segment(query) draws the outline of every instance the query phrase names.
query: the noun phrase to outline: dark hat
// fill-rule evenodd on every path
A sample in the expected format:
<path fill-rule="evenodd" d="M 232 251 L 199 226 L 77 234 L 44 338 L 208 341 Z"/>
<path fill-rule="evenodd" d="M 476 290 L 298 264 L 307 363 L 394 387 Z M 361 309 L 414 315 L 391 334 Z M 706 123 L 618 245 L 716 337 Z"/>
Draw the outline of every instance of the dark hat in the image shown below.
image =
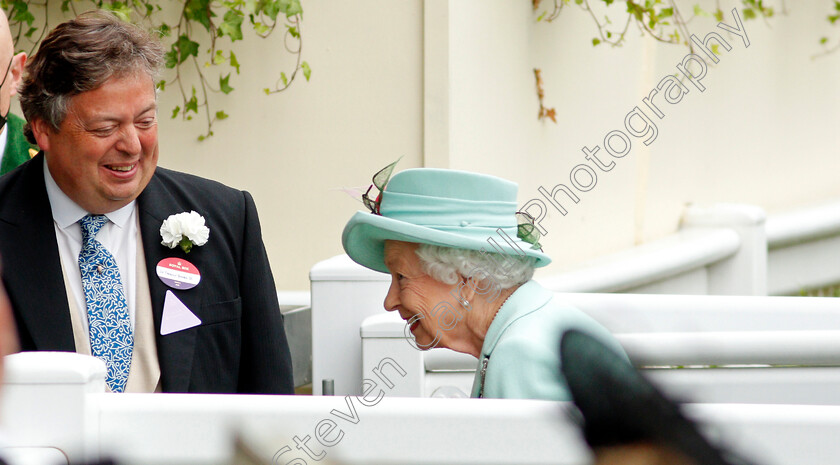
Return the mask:
<path fill-rule="evenodd" d="M 668 399 L 623 358 L 595 338 L 576 330 L 569 330 L 561 337 L 561 368 L 568 384 L 575 404 L 583 416 L 583 433 L 588 444 L 594 449 L 638 443 L 649 443 L 666 447 L 683 454 L 699 465 L 746 465 L 744 461 L 734 457 L 725 458 L 722 452 L 712 445 L 700 434 L 695 425 L 683 415 L 677 404 Z"/>

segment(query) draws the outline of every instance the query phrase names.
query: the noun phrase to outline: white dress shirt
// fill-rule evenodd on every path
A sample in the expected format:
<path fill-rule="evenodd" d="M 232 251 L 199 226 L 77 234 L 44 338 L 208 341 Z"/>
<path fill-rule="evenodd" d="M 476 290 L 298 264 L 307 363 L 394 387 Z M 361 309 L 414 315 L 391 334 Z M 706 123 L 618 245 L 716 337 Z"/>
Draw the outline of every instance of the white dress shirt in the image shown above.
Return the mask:
<path fill-rule="evenodd" d="M 73 295 L 85 333 L 88 333 L 88 317 L 78 260 L 82 245 L 82 234 L 81 227 L 77 222 L 88 213 L 68 197 L 59 187 L 51 176 L 45 160 L 44 165 L 44 178 L 53 216 L 55 232 L 62 266 Z M 104 215 L 109 219 L 95 237 L 114 257 L 118 266 L 129 311 L 132 331 L 135 326 L 135 308 L 137 231 L 136 200 L 113 212 Z"/>
<path fill-rule="evenodd" d="M 8 126 L 8 121 L 7 124 L 3 126 L 2 130 L 0 130 L 0 163 L 2 163 L 3 156 L 4 154 L 8 136 L 8 131 L 6 130 Z"/>

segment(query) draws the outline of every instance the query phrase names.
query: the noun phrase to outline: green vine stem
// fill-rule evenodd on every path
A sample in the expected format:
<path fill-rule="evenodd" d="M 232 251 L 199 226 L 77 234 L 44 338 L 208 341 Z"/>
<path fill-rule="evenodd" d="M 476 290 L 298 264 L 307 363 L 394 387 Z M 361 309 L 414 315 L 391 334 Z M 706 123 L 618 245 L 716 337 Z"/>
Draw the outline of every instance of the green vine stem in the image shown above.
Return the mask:
<path fill-rule="evenodd" d="M 540 10 L 544 0 L 531 0 L 533 10 L 539 13 L 536 22 L 551 22 L 558 18 L 564 9 L 572 2 L 585 12 L 595 26 L 598 35 L 591 40 L 593 46 L 604 44 L 619 48 L 625 41 L 632 22 L 643 36 L 650 36 L 658 42 L 686 46 L 690 53 L 694 53 L 689 23 L 697 17 L 713 17 L 718 21 L 722 21 L 723 15 L 719 0 L 716 0 L 714 12 L 708 12 L 702 9 L 699 4 L 694 4 L 691 18 L 686 19 L 678 7 L 676 0 L 551 0 L 549 9 Z M 741 0 L 744 19 L 748 20 L 760 17 L 766 20 L 774 15 L 774 9 L 764 4 L 764 0 Z M 548 118 L 555 120 L 554 109 L 545 107 L 543 100 L 544 96 L 543 81 L 540 71 L 535 68 L 539 105 L 539 119 Z M 598 15 L 593 9 L 592 4 L 603 3 L 603 10 L 612 14 L 619 13 L 618 28 L 607 14 Z M 834 0 L 835 11 L 828 18 L 831 25 L 840 20 L 840 0 Z M 712 44 L 711 49 L 712 53 L 718 54 L 717 44 Z M 781 1 L 782 11 L 786 13 L 785 1 Z M 828 52 L 840 49 L 840 42 Z M 825 44 L 829 39 L 823 38 L 820 43 Z M 624 12 L 619 8 L 622 3 L 625 7 Z"/>
<path fill-rule="evenodd" d="M 551 7 L 540 12 L 536 21 L 551 22 L 559 17 L 564 8 L 572 2 L 587 13 L 597 30 L 597 36 L 591 39 L 593 46 L 608 44 L 615 47 L 623 45 L 632 22 L 641 34 L 648 36 L 659 42 L 686 46 L 693 53 L 693 45 L 689 39 L 691 34 L 688 25 L 695 17 L 713 17 L 719 21 L 723 20 L 723 13 L 718 0 L 714 12 L 705 11 L 699 4 L 694 4 L 691 17 L 686 18 L 680 10 L 675 0 L 551 0 Z M 765 19 L 774 16 L 774 8 L 765 5 L 764 0 L 741 0 L 743 13 L 745 20 L 761 17 Z M 615 17 L 616 12 L 622 18 L 614 23 L 607 14 L 597 15 L 591 5 L 600 3 Z M 539 11 L 544 0 L 531 0 L 534 11 Z M 624 12 L 619 8 L 622 3 L 625 7 Z M 783 0 L 781 8 L 785 11 Z M 840 0 L 834 3 L 840 5 Z"/>

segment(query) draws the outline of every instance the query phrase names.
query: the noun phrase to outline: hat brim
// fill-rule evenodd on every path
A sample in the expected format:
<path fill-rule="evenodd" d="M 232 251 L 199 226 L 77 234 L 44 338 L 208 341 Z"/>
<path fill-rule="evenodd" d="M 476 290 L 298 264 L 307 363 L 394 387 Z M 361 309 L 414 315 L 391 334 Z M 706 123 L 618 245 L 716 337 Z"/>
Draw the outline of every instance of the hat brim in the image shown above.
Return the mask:
<path fill-rule="evenodd" d="M 539 250 L 531 249 L 532 245 L 516 237 L 511 237 L 519 250 L 515 250 L 494 230 L 488 230 L 486 237 L 479 238 L 438 230 L 401 221 L 359 210 L 348 222 L 342 234 L 342 245 L 350 258 L 366 268 L 385 273 L 390 273 L 384 262 L 384 245 L 386 240 L 392 240 L 416 243 L 420 243 L 472 250 L 486 250 L 490 252 L 499 252 L 487 242 L 490 237 L 510 255 L 518 254 L 523 251 L 528 256 L 536 259 L 535 267 L 547 266 L 551 261 L 550 257 Z"/>

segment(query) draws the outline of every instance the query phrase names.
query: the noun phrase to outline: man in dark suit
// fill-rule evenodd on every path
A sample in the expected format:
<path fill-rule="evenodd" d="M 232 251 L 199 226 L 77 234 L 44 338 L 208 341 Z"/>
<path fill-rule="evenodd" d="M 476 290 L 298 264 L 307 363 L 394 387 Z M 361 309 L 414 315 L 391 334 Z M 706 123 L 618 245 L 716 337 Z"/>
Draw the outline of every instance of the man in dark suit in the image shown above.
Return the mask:
<path fill-rule="evenodd" d="M 107 384 L 112 391 L 246 393 L 293 393 L 292 370 L 288 346 L 254 201 L 249 194 L 202 178 L 158 168 L 157 109 L 154 80 L 164 58 L 160 44 L 143 31 L 104 12 L 88 12 L 53 29 L 28 64 L 20 97 L 29 136 L 43 151 L 18 170 L 0 179 L 0 251 L 5 263 L 4 281 L 12 304 L 22 350 L 49 350 L 87 352 L 104 360 L 108 369 Z M 193 246 L 190 252 L 162 245 L 162 224 L 172 215 L 194 211 L 206 221 L 210 239 L 184 236 Z M 169 233 L 181 231 L 169 225 Z"/>

